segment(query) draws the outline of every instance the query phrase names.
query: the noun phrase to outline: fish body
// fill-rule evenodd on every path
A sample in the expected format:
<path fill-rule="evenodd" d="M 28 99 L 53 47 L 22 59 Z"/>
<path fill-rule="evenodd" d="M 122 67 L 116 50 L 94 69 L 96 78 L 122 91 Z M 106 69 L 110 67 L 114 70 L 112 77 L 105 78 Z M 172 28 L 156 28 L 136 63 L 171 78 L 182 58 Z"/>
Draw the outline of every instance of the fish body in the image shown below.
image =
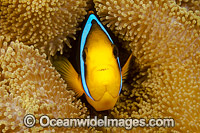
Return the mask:
<path fill-rule="evenodd" d="M 120 63 L 118 55 L 118 50 L 110 36 L 106 30 L 94 14 L 90 13 L 89 15 L 81 36 L 80 47 L 80 55 L 79 53 L 80 61 L 80 74 L 77 73 L 71 64 L 67 59 L 63 59 L 63 61 L 57 61 L 53 64 L 57 67 L 56 68 L 61 74 L 66 81 L 68 86 L 72 88 L 76 92 L 77 96 L 82 96 L 80 95 L 85 94 L 87 101 L 98 111 L 108 110 L 113 108 L 119 96 L 122 86 L 123 79 L 126 77 L 128 69 L 132 55 L 130 56 L 128 60 L 124 66 L 121 71 Z"/>

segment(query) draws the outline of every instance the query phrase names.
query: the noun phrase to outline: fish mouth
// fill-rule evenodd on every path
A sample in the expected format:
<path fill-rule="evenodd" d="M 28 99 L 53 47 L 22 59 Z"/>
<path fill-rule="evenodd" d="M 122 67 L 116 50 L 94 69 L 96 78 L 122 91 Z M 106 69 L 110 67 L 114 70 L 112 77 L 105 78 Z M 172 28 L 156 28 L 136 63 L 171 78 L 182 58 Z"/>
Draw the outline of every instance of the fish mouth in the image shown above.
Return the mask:
<path fill-rule="evenodd" d="M 105 71 L 110 69 L 108 68 L 100 68 L 102 69 L 97 69 L 97 71 Z"/>
<path fill-rule="evenodd" d="M 95 71 L 98 72 L 96 71 L 100 72 L 104 72 L 112 69 L 114 67 L 111 65 L 99 65 L 92 70 Z"/>

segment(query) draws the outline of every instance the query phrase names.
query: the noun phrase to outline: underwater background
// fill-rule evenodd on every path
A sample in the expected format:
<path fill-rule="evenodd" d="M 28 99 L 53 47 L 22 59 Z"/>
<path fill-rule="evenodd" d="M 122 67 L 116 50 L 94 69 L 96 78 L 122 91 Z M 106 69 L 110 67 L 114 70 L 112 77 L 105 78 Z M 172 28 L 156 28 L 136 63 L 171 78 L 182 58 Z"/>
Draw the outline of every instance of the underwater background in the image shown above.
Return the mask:
<path fill-rule="evenodd" d="M 69 131 L 80 132 L 180 132 L 196 132 L 200 131 L 200 0 L 92 0 L 42 0 L 0 0 L 0 132 L 65 132 Z M 89 10 L 94 10 L 100 20 L 107 28 L 119 49 L 120 59 L 122 67 L 131 52 L 134 57 L 134 61 L 129 72 L 128 78 L 124 84 L 119 98 L 115 106 L 112 110 L 97 112 L 87 103 L 84 96 L 77 99 L 74 92 L 68 88 L 61 76 L 52 65 L 52 61 L 56 59 L 58 54 L 68 58 L 75 64 L 76 49 L 83 24 Z M 106 115 L 109 118 L 144 118 L 148 120 L 151 118 L 173 118 L 175 121 L 175 127 L 171 128 L 155 127 L 133 127 L 130 131 L 124 128 L 110 127 L 101 127 L 93 128 L 89 127 L 75 128 L 66 128 L 52 127 L 44 128 L 39 125 L 39 117 L 45 114 L 53 118 L 86 118 L 89 114 L 92 118 L 95 116 L 102 117 Z M 27 128 L 23 123 L 23 119 L 26 114 L 33 114 L 37 119 L 35 127 Z"/>

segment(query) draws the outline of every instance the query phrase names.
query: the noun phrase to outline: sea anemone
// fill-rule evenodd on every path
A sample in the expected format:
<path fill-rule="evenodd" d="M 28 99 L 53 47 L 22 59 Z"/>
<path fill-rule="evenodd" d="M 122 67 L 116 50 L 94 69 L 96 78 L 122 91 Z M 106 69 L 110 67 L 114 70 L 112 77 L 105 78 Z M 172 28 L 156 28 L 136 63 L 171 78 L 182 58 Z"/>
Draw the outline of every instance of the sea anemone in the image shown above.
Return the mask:
<path fill-rule="evenodd" d="M 11 41 L 15 41 L 16 39 L 22 42 L 26 45 L 32 45 L 37 48 L 38 48 L 40 53 L 46 53 L 48 57 L 50 55 L 54 55 L 59 50 L 61 54 L 63 53 L 64 41 L 70 48 L 71 46 L 69 40 L 69 38 L 77 39 L 74 36 L 77 30 L 79 30 L 78 25 L 79 22 L 83 21 L 84 17 L 86 14 L 87 4 L 87 0 L 81 0 L 77 1 L 69 0 L 71 1 L 65 0 L 45 0 L 41 1 L 35 0 L 28 1 L 20 0 L 0 0 L 0 34 L 9 37 Z"/>
<path fill-rule="evenodd" d="M 168 1 L 164 0 L 160 1 L 156 0 L 146 0 L 124 1 L 110 0 L 106 1 L 100 0 L 94 0 L 97 13 L 100 17 L 102 22 L 108 26 L 118 37 L 128 42 L 124 43 L 124 47 L 132 51 L 132 54 L 136 57 L 135 62 L 139 65 L 139 70 L 136 75 L 132 75 L 134 78 L 131 85 L 133 89 L 124 88 L 119 101 L 111 113 L 116 118 L 144 118 L 148 120 L 151 118 L 173 118 L 175 121 L 175 128 L 135 128 L 132 130 L 141 131 L 148 131 L 161 130 L 159 131 L 198 132 L 200 129 L 200 119 L 199 114 L 200 110 L 200 89 L 200 64 L 200 18 L 192 11 L 188 11 L 178 5 L 172 0 Z"/>
<path fill-rule="evenodd" d="M 32 132 L 47 131 L 51 132 L 70 131 L 88 131 L 88 128 L 42 128 L 39 124 L 39 117 L 43 115 L 47 115 L 51 118 L 83 118 L 87 115 L 87 110 L 85 106 L 78 100 L 76 100 L 74 92 L 66 90 L 67 86 L 64 82 L 64 80 L 60 78 L 60 75 L 46 58 L 46 54 L 40 55 L 37 49 L 35 51 L 33 46 L 27 46 L 22 43 L 18 41 L 12 42 L 10 44 L 6 42 L 6 38 L 0 35 L 0 111 L 0 132 L 20 132 L 25 131 Z M 29 128 L 25 127 L 23 123 L 23 119 L 26 114 L 33 114 L 37 119 L 35 127 Z"/>
<path fill-rule="evenodd" d="M 199 6 L 197 1 L 165 0 L 93 0 L 100 20 L 112 30 L 117 37 L 124 40 L 123 47 L 131 51 L 135 58 L 135 63 L 132 67 L 127 79 L 123 87 L 119 100 L 113 109 L 107 112 L 110 118 L 145 118 L 147 122 L 151 118 L 173 118 L 175 121 L 175 127 L 171 128 L 156 127 L 152 128 L 148 127 L 134 127 L 130 132 L 134 131 L 147 132 L 159 131 L 164 132 L 198 132 L 200 129 L 200 118 L 199 114 L 200 110 L 200 52 L 200 18 L 198 15 Z M 5 35 L 0 37 L 0 131 L 4 132 L 37 131 L 42 131 L 59 132 L 67 130 L 82 131 L 88 131 L 88 128 L 42 128 L 37 121 L 36 125 L 32 128 L 26 128 L 22 122 L 25 115 L 29 113 L 33 114 L 38 119 L 43 114 L 48 115 L 52 118 L 84 118 L 88 112 L 82 103 L 75 98 L 73 91 L 68 91 L 66 85 L 57 72 L 46 58 L 45 54 L 41 55 L 38 53 L 47 53 L 48 56 L 53 55 L 60 50 L 62 54 L 63 45 L 62 41 L 64 41 L 70 46 L 67 37 L 73 37 L 78 28 L 77 23 L 83 20 L 87 6 L 86 1 L 72 1 L 68 2 L 64 1 L 33 1 L 29 2 L 21 1 L 0 1 L 0 34 Z M 105 128 L 103 127 L 99 130 L 115 132 L 118 131 L 125 132 L 125 128 Z M 40 50 L 34 50 L 33 45 Z M 99 113 L 101 115 L 106 112 Z"/>
<path fill-rule="evenodd" d="M 140 0 L 132 1 L 124 1 L 126 0 L 118 1 L 112 1 L 94 0 L 96 11 L 97 9 L 97 14 L 101 17 L 101 21 L 115 33 L 120 38 L 124 40 L 125 41 L 131 41 L 143 43 L 149 38 L 149 35 L 153 35 L 159 32 L 160 36 L 162 34 L 165 27 L 165 24 L 169 25 L 170 24 L 176 25 L 182 28 L 182 27 L 186 28 L 186 25 L 191 23 L 200 25 L 200 21 L 198 17 L 191 13 L 189 14 L 186 10 L 185 8 L 179 8 L 173 0 L 168 1 L 146 0 L 138 1 Z M 155 28 L 160 30 L 155 31 Z M 185 25 L 181 25 L 182 22 Z M 176 21 L 173 20 L 175 19 Z"/>
<path fill-rule="evenodd" d="M 189 10 L 193 11 L 196 15 L 200 16 L 200 1 L 198 0 L 175 0 L 178 5 L 187 9 L 188 10 Z"/>

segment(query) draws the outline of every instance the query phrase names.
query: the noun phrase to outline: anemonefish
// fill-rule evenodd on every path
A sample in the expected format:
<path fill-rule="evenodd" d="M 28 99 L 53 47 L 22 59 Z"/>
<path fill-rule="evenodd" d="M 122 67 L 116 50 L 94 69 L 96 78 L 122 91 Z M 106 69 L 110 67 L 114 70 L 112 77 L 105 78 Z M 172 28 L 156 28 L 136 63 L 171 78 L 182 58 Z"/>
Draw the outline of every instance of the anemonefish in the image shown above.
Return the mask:
<path fill-rule="evenodd" d="M 118 54 L 118 50 L 116 46 L 107 31 L 98 19 L 93 12 L 90 12 L 83 30 L 80 41 L 80 49 L 79 53 L 80 63 L 80 73 L 78 74 L 70 62 L 66 58 L 62 60 L 55 61 L 54 64 L 55 67 L 60 73 L 65 80 L 68 86 L 74 90 L 78 97 L 84 93 L 88 102 L 94 107 L 96 111 L 100 111 L 112 109 L 118 99 L 120 92 L 122 88 L 122 81 L 126 78 L 130 61 L 132 57 L 132 53 L 130 56 L 122 69 L 121 70 Z"/>

